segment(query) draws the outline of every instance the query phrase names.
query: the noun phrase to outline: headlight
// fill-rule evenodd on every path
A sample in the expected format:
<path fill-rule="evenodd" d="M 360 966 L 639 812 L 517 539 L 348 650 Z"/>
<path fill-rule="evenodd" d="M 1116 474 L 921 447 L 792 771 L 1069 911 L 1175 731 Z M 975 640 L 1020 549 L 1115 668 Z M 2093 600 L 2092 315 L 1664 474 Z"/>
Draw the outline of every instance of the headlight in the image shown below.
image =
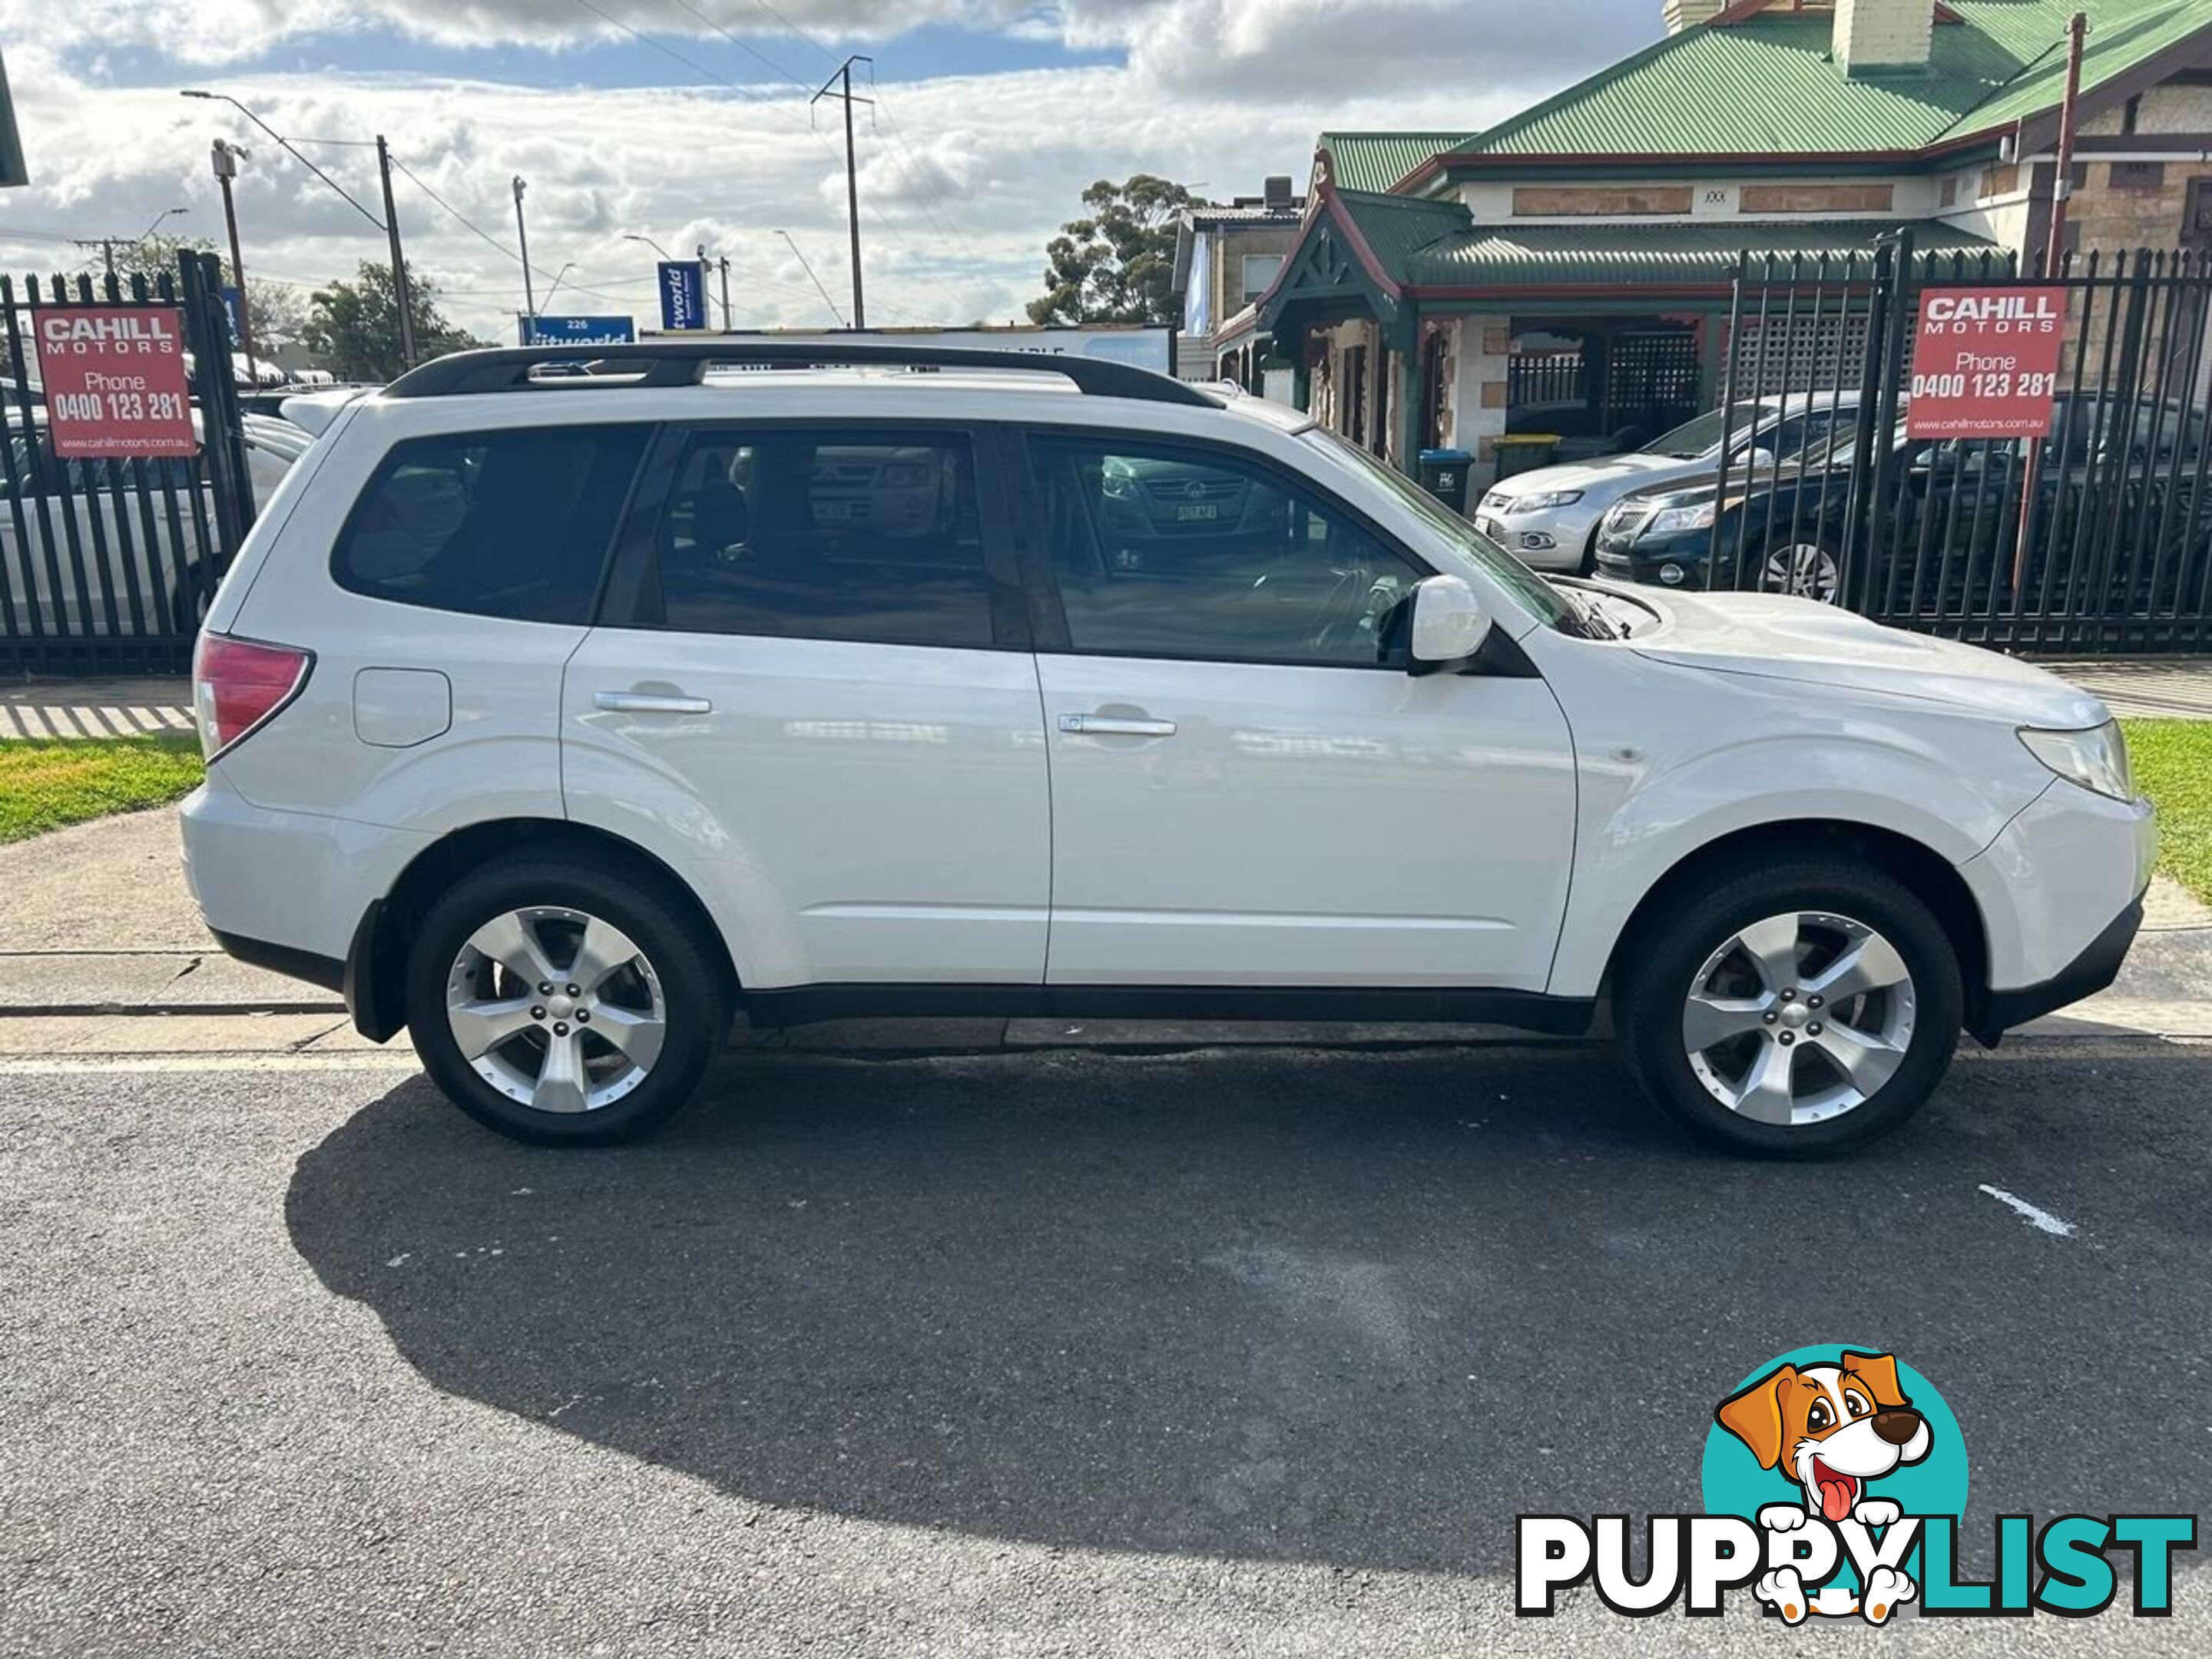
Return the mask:
<path fill-rule="evenodd" d="M 1584 492 L 1578 490 L 1558 490 L 1519 496 L 1505 510 L 1513 514 L 1545 510 L 1569 506 L 1581 500 Z"/>
<path fill-rule="evenodd" d="M 2124 738 L 2117 721 L 2110 720 L 2100 726 L 2085 730 L 2057 730 L 2023 727 L 2018 732 L 2021 741 L 2042 764 L 2061 777 L 2087 789 L 2121 801 L 2131 800 L 2134 793 Z"/>
<path fill-rule="evenodd" d="M 1710 527 L 1715 519 L 1715 507 L 1711 502 L 1703 506 L 1665 509 L 1658 513 L 1648 527 L 1652 533 L 1663 533 Z"/>

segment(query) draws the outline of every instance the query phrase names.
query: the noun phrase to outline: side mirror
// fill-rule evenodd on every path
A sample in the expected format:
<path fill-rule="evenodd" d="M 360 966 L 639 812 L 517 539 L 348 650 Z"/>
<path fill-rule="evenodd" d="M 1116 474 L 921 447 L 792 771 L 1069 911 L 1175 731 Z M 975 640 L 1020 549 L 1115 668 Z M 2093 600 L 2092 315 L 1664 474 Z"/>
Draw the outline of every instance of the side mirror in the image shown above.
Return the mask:
<path fill-rule="evenodd" d="M 1778 461 L 1775 452 L 1764 447 L 1753 447 L 1747 455 L 1747 471 L 1750 472 L 1760 470 L 1771 470 L 1776 467 Z"/>
<path fill-rule="evenodd" d="M 1468 666 L 1481 649 L 1493 624 L 1470 585 L 1460 576 L 1439 574 L 1425 579 L 1413 589 L 1408 672 L 1415 675 L 1462 671 Z"/>

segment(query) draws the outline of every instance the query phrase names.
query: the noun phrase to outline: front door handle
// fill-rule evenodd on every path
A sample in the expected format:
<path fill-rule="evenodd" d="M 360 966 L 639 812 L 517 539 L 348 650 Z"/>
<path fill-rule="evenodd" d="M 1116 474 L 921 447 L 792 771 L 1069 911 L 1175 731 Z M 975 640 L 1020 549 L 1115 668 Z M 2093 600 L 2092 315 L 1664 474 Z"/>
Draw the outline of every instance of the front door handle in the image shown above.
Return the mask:
<path fill-rule="evenodd" d="M 1177 729 L 1174 720 L 1119 717 L 1098 714 L 1067 714 L 1059 717 L 1059 729 L 1064 733 L 1083 735 L 1114 735 L 1163 738 L 1173 736 Z"/>
<path fill-rule="evenodd" d="M 687 696 L 600 690 L 595 694 L 594 703 L 599 709 L 610 712 L 701 714 L 710 713 L 713 706 L 708 699 Z"/>

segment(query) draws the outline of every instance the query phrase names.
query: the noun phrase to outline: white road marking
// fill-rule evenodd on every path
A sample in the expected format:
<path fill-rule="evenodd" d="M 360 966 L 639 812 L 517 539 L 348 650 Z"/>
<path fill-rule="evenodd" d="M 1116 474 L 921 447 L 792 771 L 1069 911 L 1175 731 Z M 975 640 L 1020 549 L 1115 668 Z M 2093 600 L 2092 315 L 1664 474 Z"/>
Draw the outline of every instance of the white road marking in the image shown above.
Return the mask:
<path fill-rule="evenodd" d="M 1979 1191 L 1998 1200 L 2040 1231 L 2057 1237 L 2071 1237 L 2075 1231 L 2074 1225 L 2027 1201 L 2010 1192 L 1984 1182 L 1978 1188 Z"/>

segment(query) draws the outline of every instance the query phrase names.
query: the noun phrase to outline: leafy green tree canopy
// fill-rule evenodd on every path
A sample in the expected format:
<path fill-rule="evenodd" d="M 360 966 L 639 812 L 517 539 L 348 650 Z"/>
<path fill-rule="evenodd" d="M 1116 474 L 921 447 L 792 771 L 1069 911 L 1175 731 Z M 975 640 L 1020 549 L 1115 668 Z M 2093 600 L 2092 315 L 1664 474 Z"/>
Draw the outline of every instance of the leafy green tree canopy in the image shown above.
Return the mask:
<path fill-rule="evenodd" d="M 1177 183 L 1140 173 L 1119 184 L 1099 179 L 1082 192 L 1086 216 L 1066 222 L 1047 246 L 1046 293 L 1026 307 L 1033 324 L 1065 325 L 1085 323 L 1166 324 L 1177 320 L 1171 291 L 1177 216 L 1184 207 L 1209 205 Z"/>
<path fill-rule="evenodd" d="M 381 382 L 394 378 L 403 371 L 397 311 L 390 265 L 362 261 L 353 283 L 337 282 L 312 294 L 303 341 L 342 380 Z M 408 268 L 413 323 L 418 361 L 486 343 L 447 319 L 438 309 L 436 285 Z"/>

